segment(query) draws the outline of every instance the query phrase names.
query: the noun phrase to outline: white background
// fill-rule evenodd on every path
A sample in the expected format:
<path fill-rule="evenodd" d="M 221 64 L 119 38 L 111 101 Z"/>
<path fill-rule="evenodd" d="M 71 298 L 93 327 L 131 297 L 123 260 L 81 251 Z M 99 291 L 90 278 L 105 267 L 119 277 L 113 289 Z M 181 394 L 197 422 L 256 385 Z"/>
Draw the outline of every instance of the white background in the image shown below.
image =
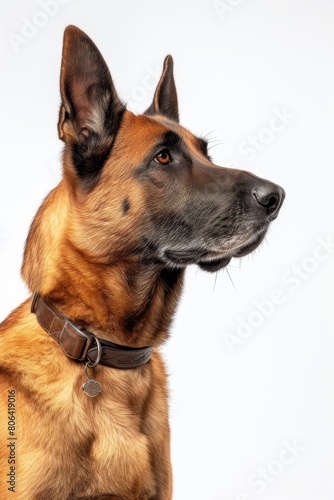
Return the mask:
<path fill-rule="evenodd" d="M 235 165 L 281 184 L 288 194 L 279 218 L 273 224 L 265 243 L 251 256 L 232 262 L 227 269 L 214 276 L 190 267 L 184 293 L 173 327 L 171 339 L 164 350 L 170 378 L 172 442 L 175 500 L 334 500 L 334 401 L 333 278 L 334 272 L 333 179 L 334 3 L 330 0 L 221 0 L 219 5 L 211 0 L 116 0 L 63 0 L 57 12 L 45 15 L 39 0 L 17 1 L 1 5 L 1 131 L 0 232 L 1 320 L 28 295 L 19 276 L 23 248 L 29 225 L 43 197 L 59 181 L 61 144 L 56 129 L 59 101 L 58 83 L 63 30 L 67 24 L 75 24 L 92 36 L 108 63 L 121 98 L 130 102 L 129 108 L 139 113 L 151 102 L 154 79 L 147 76 L 158 71 L 167 52 L 174 56 L 182 124 L 197 134 L 209 135 L 213 160 L 220 165 Z M 40 25 L 15 47 L 14 38 L 28 32 L 26 19 Z M 257 146 L 247 150 L 251 138 L 257 138 Z M 280 113 L 287 117 L 279 122 L 274 117 Z"/>

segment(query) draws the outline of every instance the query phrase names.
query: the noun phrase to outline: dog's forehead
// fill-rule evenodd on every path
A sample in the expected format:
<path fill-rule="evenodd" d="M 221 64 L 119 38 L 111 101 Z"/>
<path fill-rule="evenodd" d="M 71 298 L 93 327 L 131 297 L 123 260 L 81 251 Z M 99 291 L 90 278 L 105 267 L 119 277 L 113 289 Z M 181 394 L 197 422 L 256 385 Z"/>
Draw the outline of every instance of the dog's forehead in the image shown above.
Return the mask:
<path fill-rule="evenodd" d="M 207 152 L 208 144 L 206 140 L 200 137 L 198 137 L 184 127 L 173 121 L 161 115 L 157 115 L 151 118 L 156 122 L 165 126 L 167 130 L 171 131 L 179 137 L 182 141 L 191 157 L 196 158 L 203 163 L 211 165 L 211 160 L 209 157 Z"/>
<path fill-rule="evenodd" d="M 155 115 L 151 116 L 143 115 L 135 115 L 134 113 L 127 111 L 124 116 L 121 128 L 118 135 L 118 139 L 113 152 L 114 159 L 118 154 L 123 155 L 127 152 L 135 165 L 143 161 L 151 151 L 158 146 L 165 147 L 173 147 L 173 143 L 179 142 L 191 153 L 195 156 L 201 155 L 201 139 L 192 134 L 191 132 L 177 123 L 161 115 Z M 166 137 L 173 139 L 166 144 L 164 142 Z"/>
<path fill-rule="evenodd" d="M 157 115 L 151 118 L 151 119 L 155 121 L 156 123 L 164 125 L 166 129 L 171 131 L 178 135 L 191 149 L 193 148 L 198 149 L 200 139 L 197 137 L 184 127 L 180 125 L 176 122 L 169 119 L 161 115 Z"/>
<path fill-rule="evenodd" d="M 159 141 L 161 137 L 165 134 L 168 129 L 164 124 L 152 119 L 151 117 L 143 115 L 135 115 L 134 113 L 127 111 L 123 117 L 121 128 L 119 132 L 119 137 L 120 141 L 124 147 L 131 147 L 135 146 L 140 149 L 147 150 Z"/>

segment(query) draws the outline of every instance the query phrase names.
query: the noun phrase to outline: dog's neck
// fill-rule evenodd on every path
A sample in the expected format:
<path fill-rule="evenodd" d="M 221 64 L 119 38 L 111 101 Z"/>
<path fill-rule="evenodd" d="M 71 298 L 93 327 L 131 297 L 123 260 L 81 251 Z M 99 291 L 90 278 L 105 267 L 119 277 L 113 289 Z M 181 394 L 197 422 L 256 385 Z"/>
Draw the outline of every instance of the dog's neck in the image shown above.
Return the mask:
<path fill-rule="evenodd" d="M 166 339 L 168 329 L 180 294 L 184 271 L 166 269 L 156 264 L 143 264 L 139 256 L 117 261 L 112 264 L 106 264 L 94 261 L 92 257 L 76 247 L 69 237 L 70 200 L 64 186 L 60 185 L 47 198 L 40 209 L 29 233 L 30 242 L 25 253 L 22 273 L 31 291 L 40 293 L 47 298 L 71 320 L 101 337 L 116 343 L 135 347 L 145 345 L 158 346 Z M 48 208 L 52 198 L 52 212 L 48 213 Z"/>
<path fill-rule="evenodd" d="M 181 276 L 179 271 L 170 271 L 154 268 L 145 267 L 138 262 L 122 262 L 109 266 L 102 266 L 94 264 L 88 269 L 87 262 L 79 262 L 84 258 L 72 248 L 72 257 L 68 252 L 66 260 L 60 265 L 68 270 L 68 260 L 75 261 L 76 265 L 67 274 L 66 280 L 59 282 L 59 285 L 48 293 L 48 298 L 68 317 L 81 326 L 101 337 L 123 345 L 129 345 L 134 347 L 146 345 L 154 346 L 158 345 L 166 339 L 168 328 L 176 305 L 177 297 L 174 290 L 179 286 Z"/>

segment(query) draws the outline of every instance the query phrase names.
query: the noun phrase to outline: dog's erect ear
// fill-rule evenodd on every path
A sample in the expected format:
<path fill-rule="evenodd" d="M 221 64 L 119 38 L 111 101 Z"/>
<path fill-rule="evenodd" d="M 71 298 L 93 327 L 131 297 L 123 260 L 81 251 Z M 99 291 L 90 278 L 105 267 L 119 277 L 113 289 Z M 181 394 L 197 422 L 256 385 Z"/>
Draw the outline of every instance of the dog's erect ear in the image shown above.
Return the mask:
<path fill-rule="evenodd" d="M 62 103 L 61 106 L 58 127 L 59 137 L 66 143 L 66 151 L 70 152 L 73 164 L 79 177 L 88 181 L 100 171 L 111 149 L 115 136 L 120 125 L 125 108 L 118 97 L 108 68 L 101 54 L 90 38 L 79 29 L 74 26 L 68 26 L 65 31 L 64 38 L 60 85 Z"/>
<path fill-rule="evenodd" d="M 153 101 L 150 107 L 146 110 L 145 114 L 147 115 L 160 114 L 165 116 L 170 119 L 179 122 L 178 103 L 176 88 L 173 73 L 173 59 L 169 54 L 164 61 L 163 71 L 155 92 Z"/>

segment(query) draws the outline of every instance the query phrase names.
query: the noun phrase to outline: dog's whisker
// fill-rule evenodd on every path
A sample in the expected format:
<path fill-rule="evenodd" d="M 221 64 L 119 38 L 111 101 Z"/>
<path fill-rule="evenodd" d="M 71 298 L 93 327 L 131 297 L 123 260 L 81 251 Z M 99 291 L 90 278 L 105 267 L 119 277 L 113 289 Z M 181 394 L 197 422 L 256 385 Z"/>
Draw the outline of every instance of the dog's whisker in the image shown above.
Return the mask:
<path fill-rule="evenodd" d="M 239 293 L 239 292 L 234 283 L 227 267 L 226 266 L 226 271 L 233 286 L 236 292 Z"/>
<path fill-rule="evenodd" d="M 214 284 L 212 292 L 212 296 L 213 296 L 215 291 L 217 280 L 218 274 L 218 270 L 215 274 L 214 280 Z"/>
<path fill-rule="evenodd" d="M 224 142 L 220 142 L 216 141 L 218 142 L 214 144 L 210 143 L 208 146 L 209 150 L 210 150 L 218 146 L 222 146 L 220 145 L 224 144 Z"/>

